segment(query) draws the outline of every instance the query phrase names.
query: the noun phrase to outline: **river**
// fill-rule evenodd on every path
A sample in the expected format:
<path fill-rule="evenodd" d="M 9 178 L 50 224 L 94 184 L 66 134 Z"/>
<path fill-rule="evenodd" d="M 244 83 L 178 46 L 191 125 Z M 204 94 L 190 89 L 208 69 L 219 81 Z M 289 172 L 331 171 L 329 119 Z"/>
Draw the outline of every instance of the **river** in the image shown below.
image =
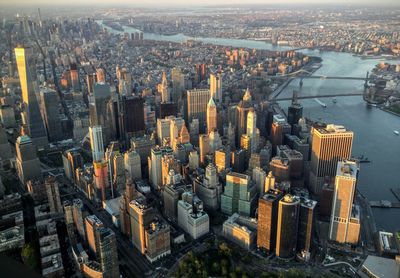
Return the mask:
<path fill-rule="evenodd" d="M 343 125 L 348 129 L 354 131 L 353 156 L 363 155 L 372 161 L 371 163 L 361 164 L 358 185 L 359 190 L 370 200 L 384 200 L 397 201 L 390 191 L 391 187 L 400 187 L 400 136 L 396 136 L 393 131 L 400 130 L 400 118 L 374 107 L 368 106 L 359 95 L 355 97 L 338 97 L 336 103 L 333 103 L 331 98 L 320 98 L 328 106 L 324 108 L 313 99 L 300 100 L 304 108 L 304 116 L 314 120 L 319 119 L 328 123 L 333 123 Z M 363 77 L 381 60 L 364 59 L 364 60 L 349 53 L 327 52 L 320 52 L 316 50 L 304 50 L 303 52 L 308 55 L 318 56 L 322 58 L 322 67 L 315 72 L 316 75 Z M 364 88 L 363 81 L 341 80 L 305 79 L 299 95 L 309 96 L 349 92 L 362 92 Z M 215 38 L 195 38 L 196 40 L 212 44 L 260 49 L 279 50 L 287 50 L 291 47 L 274 46 L 260 41 Z M 400 209 L 387 209 L 373 208 L 377 228 L 389 231 L 400 230 Z M 154 34 L 144 33 L 144 39 L 176 42 L 180 43 L 193 38 L 180 34 L 169 36 Z M 280 97 L 290 97 L 294 89 L 298 89 L 298 80 L 294 80 L 281 92 Z M 136 32 L 139 30 L 129 27 L 125 27 L 125 32 Z M 280 104 L 285 110 L 289 104 L 287 100 Z M 115 34 L 119 32 L 102 25 Z M 400 62 L 391 59 L 390 63 Z"/>

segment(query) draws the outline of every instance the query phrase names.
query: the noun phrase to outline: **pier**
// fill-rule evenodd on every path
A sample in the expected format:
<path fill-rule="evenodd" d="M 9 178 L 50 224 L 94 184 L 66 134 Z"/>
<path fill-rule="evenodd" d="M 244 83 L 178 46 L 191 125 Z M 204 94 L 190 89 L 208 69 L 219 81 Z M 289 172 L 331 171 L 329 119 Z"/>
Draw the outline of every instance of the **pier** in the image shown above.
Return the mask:
<path fill-rule="evenodd" d="M 381 200 L 379 201 L 370 201 L 370 205 L 371 207 L 380 208 L 400 208 L 400 202 L 393 202 L 386 200 Z"/>

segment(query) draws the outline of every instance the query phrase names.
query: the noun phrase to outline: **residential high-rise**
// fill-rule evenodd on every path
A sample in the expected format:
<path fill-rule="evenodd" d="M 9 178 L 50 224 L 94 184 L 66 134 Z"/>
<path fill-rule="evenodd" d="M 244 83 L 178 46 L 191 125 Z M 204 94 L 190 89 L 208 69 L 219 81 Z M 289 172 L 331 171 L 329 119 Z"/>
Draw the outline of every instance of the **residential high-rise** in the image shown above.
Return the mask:
<path fill-rule="evenodd" d="M 26 126 L 27 133 L 36 147 L 41 148 L 47 147 L 48 141 L 45 126 L 40 111 L 38 102 L 39 92 L 39 88 L 36 75 L 36 66 L 34 57 L 33 48 L 29 47 L 15 47 L 15 53 L 19 76 L 22 95 L 22 99 L 24 108 L 23 115 L 24 123 Z"/>
<path fill-rule="evenodd" d="M 217 130 L 217 108 L 215 103 L 213 97 L 211 97 L 208 103 L 207 108 L 207 132 L 209 133 L 212 131 Z"/>
<path fill-rule="evenodd" d="M 288 259 L 292 258 L 295 256 L 297 244 L 298 232 L 298 225 L 300 206 L 300 198 L 294 195 L 286 194 L 279 202 L 277 226 L 276 251 L 276 255 L 281 258 Z"/>
<path fill-rule="evenodd" d="M 357 244 L 359 238 L 360 226 L 359 211 L 358 207 L 353 204 L 356 188 L 357 177 L 359 168 L 357 162 L 349 160 L 338 161 L 335 184 L 329 232 L 329 239 L 341 243 Z"/>
<path fill-rule="evenodd" d="M 226 214 L 231 215 L 236 212 L 240 214 L 246 216 L 252 216 L 256 207 L 257 197 L 257 187 L 253 183 L 248 175 L 232 172 L 226 175 L 226 183 L 225 187 L 224 192 L 221 196 L 221 211 Z"/>
<path fill-rule="evenodd" d="M 116 237 L 115 233 L 109 228 L 104 227 L 100 227 L 97 232 L 99 236 L 95 239 L 99 241 L 98 246 L 98 250 L 99 258 L 98 260 L 101 266 L 103 274 L 103 278 L 120 278 L 118 255 Z"/>
<path fill-rule="evenodd" d="M 50 210 L 50 212 L 55 213 L 63 213 L 63 208 L 61 202 L 58 183 L 55 178 L 56 177 L 50 176 L 45 179 L 45 184 Z"/>
<path fill-rule="evenodd" d="M 130 211 L 132 242 L 135 248 L 136 248 L 143 254 L 145 254 L 146 249 L 145 230 L 151 223 L 154 218 L 155 213 L 154 208 L 148 205 L 144 197 L 140 197 L 131 201 L 129 205 L 130 207 Z"/>
<path fill-rule="evenodd" d="M 188 119 L 186 120 L 190 123 L 194 119 L 199 119 L 199 127 L 201 132 L 204 132 L 205 128 L 206 120 L 206 116 L 207 106 L 210 99 L 210 90 L 206 89 L 197 89 L 193 90 L 187 90 L 187 115 Z"/>
<path fill-rule="evenodd" d="M 89 127 L 89 133 L 91 146 L 92 154 L 93 161 L 100 161 L 104 159 L 104 146 L 103 139 L 102 126 L 96 125 L 97 126 L 93 126 Z"/>
<path fill-rule="evenodd" d="M 132 179 L 133 180 L 139 180 L 142 178 L 141 167 L 141 161 L 140 156 L 137 152 L 132 150 L 128 150 L 124 155 L 124 164 L 125 170 L 127 173 L 127 177 Z"/>
<path fill-rule="evenodd" d="M 213 97 L 218 103 L 222 103 L 222 78 L 221 74 L 210 73 L 210 91 L 211 97 Z"/>
<path fill-rule="evenodd" d="M 145 255 L 150 262 L 154 262 L 160 258 L 165 256 L 171 253 L 170 242 L 170 226 L 162 220 L 158 220 L 152 222 L 146 229 L 145 233 L 146 251 Z"/>
<path fill-rule="evenodd" d="M 58 141 L 63 139 L 63 136 L 61 126 L 61 122 L 59 108 L 59 103 L 58 96 L 56 91 L 48 88 L 49 87 L 44 87 L 40 89 L 41 108 L 42 114 L 46 128 L 48 137 L 50 142 Z"/>
<path fill-rule="evenodd" d="M 353 132 L 347 130 L 342 126 L 330 124 L 330 125 L 320 127 L 318 126 L 313 127 L 311 132 L 312 138 L 312 146 L 309 183 L 311 191 L 315 194 L 320 194 L 325 176 L 326 177 L 335 177 L 338 162 L 343 159 L 349 159 L 351 155 L 353 136 Z"/>
<path fill-rule="evenodd" d="M 208 233 L 209 231 L 209 217 L 207 213 L 203 209 L 203 203 L 196 195 L 191 192 L 186 192 L 182 194 L 182 200 L 178 201 L 178 225 L 194 239 L 196 239 Z"/>
<path fill-rule="evenodd" d="M 243 98 L 239 103 L 237 107 L 237 116 L 236 120 L 237 134 L 237 138 L 236 143 L 240 145 L 242 135 L 246 133 L 247 131 L 247 115 L 249 111 L 253 109 L 251 104 L 252 98 L 249 89 L 247 89 L 244 94 Z"/>
<path fill-rule="evenodd" d="M 98 219 L 96 215 L 90 215 L 85 218 L 86 238 L 89 248 L 93 253 L 96 257 L 98 260 L 100 257 L 100 249 L 99 244 L 100 246 L 99 235 L 99 229 L 104 226 L 102 222 Z"/>
<path fill-rule="evenodd" d="M 278 214 L 278 206 L 279 202 L 283 195 L 280 191 L 271 189 L 266 192 L 259 200 L 258 207 L 257 245 L 257 247 L 262 249 L 269 253 L 275 249 L 276 243 L 277 220 Z"/>
<path fill-rule="evenodd" d="M 36 154 L 36 149 L 31 140 L 28 136 L 24 135 L 17 138 L 16 145 L 16 168 L 18 176 L 20 181 L 25 185 L 28 180 L 33 180 L 41 178 L 41 168 L 39 159 Z"/>

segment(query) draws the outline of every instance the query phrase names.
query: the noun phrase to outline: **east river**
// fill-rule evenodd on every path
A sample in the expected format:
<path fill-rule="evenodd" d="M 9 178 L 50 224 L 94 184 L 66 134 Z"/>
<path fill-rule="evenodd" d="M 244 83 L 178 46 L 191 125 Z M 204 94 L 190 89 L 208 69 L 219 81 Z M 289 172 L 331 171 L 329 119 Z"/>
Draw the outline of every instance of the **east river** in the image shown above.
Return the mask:
<path fill-rule="evenodd" d="M 370 200 L 389 200 L 393 202 L 398 202 L 390 191 L 390 188 L 400 187 L 400 136 L 394 135 L 394 130 L 400 130 L 400 117 L 391 114 L 383 111 L 378 108 L 369 106 L 364 102 L 361 96 L 337 97 L 335 104 L 332 98 L 323 98 L 319 99 L 328 106 L 324 108 L 314 99 L 300 100 L 304 108 L 303 116 L 311 119 L 343 125 L 354 132 L 353 151 L 353 157 L 363 155 L 373 162 L 361 164 L 358 185 L 359 191 Z M 381 60 L 371 59 L 362 59 L 348 53 L 324 52 L 304 50 L 305 54 L 322 57 L 322 66 L 313 74 L 318 75 L 335 76 L 365 77 L 367 71 L 371 70 Z M 304 79 L 299 96 L 318 96 L 325 95 L 362 92 L 364 88 L 363 81 L 342 80 Z M 214 38 L 194 38 L 205 43 L 229 46 L 275 50 L 286 50 L 289 48 L 276 46 L 260 41 Z M 377 228 L 389 231 L 400 230 L 400 209 L 373 208 Z M 155 34 L 144 33 L 144 39 L 176 42 L 180 43 L 193 38 L 180 34 L 170 36 Z M 279 97 L 290 97 L 294 89 L 299 89 L 299 80 L 294 80 L 283 90 Z M 137 32 L 135 28 L 125 27 L 123 32 Z M 285 109 L 290 104 L 287 100 L 280 104 Z M 102 25 L 110 31 L 117 33 L 119 32 Z M 399 59 L 395 61 L 391 60 L 390 63 L 400 63 Z"/>

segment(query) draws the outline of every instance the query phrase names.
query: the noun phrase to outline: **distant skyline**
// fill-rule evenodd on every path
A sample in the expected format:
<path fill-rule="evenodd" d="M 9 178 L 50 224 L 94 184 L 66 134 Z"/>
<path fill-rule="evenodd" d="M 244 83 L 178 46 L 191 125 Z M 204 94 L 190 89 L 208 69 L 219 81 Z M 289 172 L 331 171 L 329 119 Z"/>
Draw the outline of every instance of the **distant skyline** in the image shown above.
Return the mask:
<path fill-rule="evenodd" d="M 377 6 L 392 5 L 400 6 L 400 0 L 383 0 L 379 1 L 373 0 L 281 0 L 277 1 L 265 0 L 250 0 L 245 2 L 242 0 L 198 0 L 194 1 L 182 0 L 100 0 L 87 0 L 83 1 L 79 0 L 71 0 L 67 1 L 61 0 L 0 0 L 0 5 L 9 6 L 19 6 L 23 5 L 30 6 L 35 6 L 42 5 L 51 6 L 86 5 L 109 6 L 129 5 L 134 6 L 150 7 L 152 6 L 156 8 L 162 6 L 179 6 L 186 7 L 208 5 L 244 5 L 259 4 L 270 5 L 293 4 L 337 5 L 373 5 Z"/>

